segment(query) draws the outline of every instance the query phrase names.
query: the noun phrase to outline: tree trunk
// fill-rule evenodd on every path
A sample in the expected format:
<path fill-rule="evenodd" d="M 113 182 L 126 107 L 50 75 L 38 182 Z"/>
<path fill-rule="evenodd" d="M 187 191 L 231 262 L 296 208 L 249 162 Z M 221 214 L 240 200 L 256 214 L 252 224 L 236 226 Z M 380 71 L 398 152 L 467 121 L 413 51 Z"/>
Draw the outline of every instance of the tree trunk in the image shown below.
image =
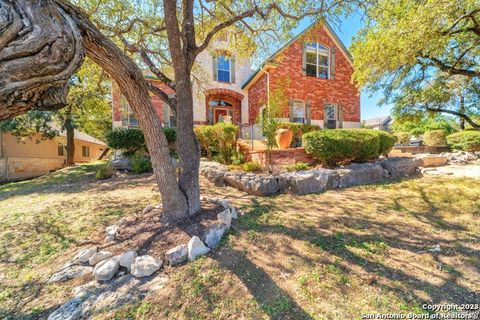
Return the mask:
<path fill-rule="evenodd" d="M 75 145 L 74 140 L 74 128 L 72 127 L 67 127 L 66 130 L 66 137 L 67 143 L 66 147 L 67 155 L 66 166 L 70 166 L 74 165 Z"/>
<path fill-rule="evenodd" d="M 465 99 L 463 95 L 461 95 L 460 98 L 460 102 L 459 113 L 464 114 L 465 112 Z M 461 130 L 464 130 L 465 128 L 465 122 L 464 118 L 460 117 L 459 120 L 459 126 Z"/>
<path fill-rule="evenodd" d="M 60 108 L 64 106 L 66 101 L 66 85 L 69 78 L 81 64 L 84 47 L 88 56 L 110 74 L 120 88 L 138 119 L 145 136 L 146 143 L 149 150 L 157 184 L 162 195 L 164 214 L 162 218 L 168 222 L 174 222 L 187 217 L 189 212 L 187 199 L 178 184 L 175 170 L 170 158 L 167 140 L 163 132 L 162 125 L 151 101 L 145 80 L 138 66 L 111 41 L 102 34 L 79 9 L 63 0 L 0 0 L 0 29 L 5 29 L 0 36 L 0 115 L 0 119 L 5 119 L 38 107 Z"/>
<path fill-rule="evenodd" d="M 182 44 L 184 40 L 179 28 L 177 16 L 177 5 L 176 1 L 164 0 L 164 7 L 166 26 L 170 52 L 175 75 L 175 86 L 178 104 L 177 105 L 177 136 L 179 141 L 177 151 L 180 161 L 181 168 L 179 180 L 179 186 L 187 198 L 189 215 L 196 213 L 201 207 L 200 201 L 199 178 L 200 146 L 193 130 L 193 98 L 191 80 L 191 71 L 194 58 L 193 49 L 187 44 Z M 193 19 L 189 28 L 193 28 Z"/>

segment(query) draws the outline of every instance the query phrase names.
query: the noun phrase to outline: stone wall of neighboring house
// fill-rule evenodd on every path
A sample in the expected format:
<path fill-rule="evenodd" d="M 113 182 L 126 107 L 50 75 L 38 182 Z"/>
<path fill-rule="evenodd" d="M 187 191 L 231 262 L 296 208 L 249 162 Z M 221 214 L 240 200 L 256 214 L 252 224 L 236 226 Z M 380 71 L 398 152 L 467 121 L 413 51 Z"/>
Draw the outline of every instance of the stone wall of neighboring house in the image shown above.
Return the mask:
<path fill-rule="evenodd" d="M 269 68 L 270 80 L 270 90 L 271 94 L 279 87 L 283 92 L 284 96 L 287 100 L 294 99 L 305 101 L 309 100 L 311 104 L 311 114 L 312 124 L 323 125 L 325 104 L 333 104 L 343 109 L 343 127 L 360 127 L 360 98 L 358 90 L 352 82 L 353 67 L 341 49 L 335 43 L 328 30 L 321 25 L 317 25 L 280 52 L 274 60 L 277 66 Z M 302 50 L 304 43 L 317 42 L 329 48 L 335 47 L 335 68 L 334 79 L 324 79 L 303 75 L 302 68 Z M 266 76 L 261 76 L 249 89 L 250 113 L 250 123 L 254 122 L 259 112 L 259 108 L 265 101 Z"/>

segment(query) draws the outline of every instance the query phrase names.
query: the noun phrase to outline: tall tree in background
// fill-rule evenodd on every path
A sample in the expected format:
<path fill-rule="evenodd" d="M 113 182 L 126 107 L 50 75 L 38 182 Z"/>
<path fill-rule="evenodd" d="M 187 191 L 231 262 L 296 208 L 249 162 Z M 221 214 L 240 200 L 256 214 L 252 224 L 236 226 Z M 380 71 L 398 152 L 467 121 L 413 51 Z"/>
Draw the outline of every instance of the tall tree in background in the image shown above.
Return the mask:
<path fill-rule="evenodd" d="M 354 77 L 356 83 L 370 91 L 384 90 L 386 103 L 393 103 L 395 115 L 407 118 L 418 118 L 430 113 L 443 113 L 458 117 L 476 129 L 480 127 L 475 118 L 480 114 L 479 98 L 480 76 L 480 5 L 478 0 L 455 0 L 449 1 L 427 0 L 405 0 L 397 1 L 381 0 L 368 9 L 369 23 L 359 34 L 352 46 L 355 70 Z"/>
<path fill-rule="evenodd" d="M 118 85 L 138 119 L 145 136 L 164 207 L 164 221 L 175 221 L 192 215 L 200 209 L 199 188 L 199 146 L 193 131 L 193 97 L 191 79 L 195 57 L 208 47 L 211 40 L 220 32 L 233 25 L 253 35 L 261 30 L 272 30 L 279 33 L 290 31 L 301 18 L 323 15 L 327 17 L 347 11 L 352 2 L 331 0 L 294 2 L 290 1 L 220 1 L 208 2 L 188 0 L 180 1 L 164 0 L 161 7 L 158 1 L 138 3 L 139 8 L 150 5 L 164 18 L 152 19 L 154 31 L 167 37 L 167 58 L 171 58 L 173 77 L 169 77 L 159 69 L 147 64 L 157 77 L 176 93 L 173 97 L 159 90 L 155 93 L 176 109 L 180 164 L 180 176 L 177 182 L 175 168 L 171 165 L 167 141 L 163 132 L 161 122 L 156 113 L 149 96 L 148 89 L 156 91 L 148 85 L 136 63 L 125 54 L 109 39 L 76 7 L 65 1 L 59 0 L 42 1 L 24 0 L 17 1 L 1 0 L 1 19 L 7 27 L 7 31 L 0 35 L 0 56 L 9 56 L 7 63 L 0 59 L 0 68 L 4 71 L 0 76 L 0 119 L 24 112 L 31 108 L 58 108 L 65 105 L 65 90 L 68 79 L 81 63 L 84 52 L 107 72 Z M 149 61 L 147 46 L 138 52 L 147 63 Z M 34 30 L 29 26 L 35 26 L 39 33 L 36 37 L 27 37 Z M 131 25 L 135 29 L 135 23 L 146 23 L 143 19 L 134 19 Z M 42 66 L 34 69 L 29 68 L 35 62 Z M 49 42 L 49 51 L 40 50 Z M 23 59 L 23 65 L 13 62 Z M 111 5 L 118 5 L 117 1 L 112 1 Z M 31 51 L 32 46 L 40 49 Z M 57 67 L 49 69 L 53 64 Z"/>

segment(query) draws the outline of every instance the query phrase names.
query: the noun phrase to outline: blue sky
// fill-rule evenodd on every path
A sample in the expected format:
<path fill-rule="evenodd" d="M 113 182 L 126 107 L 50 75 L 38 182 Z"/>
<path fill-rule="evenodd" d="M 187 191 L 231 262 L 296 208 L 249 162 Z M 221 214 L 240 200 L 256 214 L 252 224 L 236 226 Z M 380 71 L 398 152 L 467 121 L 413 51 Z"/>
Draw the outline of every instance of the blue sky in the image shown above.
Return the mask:
<path fill-rule="evenodd" d="M 390 106 L 383 105 L 380 108 L 378 102 L 383 96 L 381 92 L 373 93 L 372 98 L 368 92 L 362 92 L 361 97 L 361 116 L 362 120 L 374 117 L 389 115 L 390 113 Z M 346 47 L 349 48 L 353 37 L 355 36 L 362 26 L 361 16 L 357 15 L 354 15 L 344 20 L 337 26 L 333 25 L 332 26 L 338 36 Z M 310 21 L 302 21 L 298 28 L 298 32 L 300 32 L 310 25 Z"/>

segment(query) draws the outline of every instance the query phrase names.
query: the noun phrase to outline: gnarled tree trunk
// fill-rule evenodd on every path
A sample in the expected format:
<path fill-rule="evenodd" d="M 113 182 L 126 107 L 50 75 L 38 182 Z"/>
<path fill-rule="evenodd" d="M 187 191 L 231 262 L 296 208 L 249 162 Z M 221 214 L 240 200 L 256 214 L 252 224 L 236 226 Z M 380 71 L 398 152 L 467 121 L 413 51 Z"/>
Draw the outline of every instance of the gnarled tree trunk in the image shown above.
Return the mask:
<path fill-rule="evenodd" d="M 83 47 L 88 56 L 105 70 L 117 83 L 139 120 L 150 153 L 156 181 L 161 193 L 164 210 L 163 220 L 170 222 L 177 221 L 188 216 L 190 211 L 187 198 L 177 182 L 175 169 L 171 162 L 167 141 L 162 129 L 162 124 L 152 104 L 144 77 L 135 63 L 97 29 L 79 9 L 63 0 L 0 0 L 0 39 L 0 119 L 5 119 L 37 107 L 50 108 L 60 108 L 66 104 L 66 84 L 68 79 L 80 65 L 83 57 Z M 33 62 L 38 60 L 42 63 L 37 67 Z"/>

